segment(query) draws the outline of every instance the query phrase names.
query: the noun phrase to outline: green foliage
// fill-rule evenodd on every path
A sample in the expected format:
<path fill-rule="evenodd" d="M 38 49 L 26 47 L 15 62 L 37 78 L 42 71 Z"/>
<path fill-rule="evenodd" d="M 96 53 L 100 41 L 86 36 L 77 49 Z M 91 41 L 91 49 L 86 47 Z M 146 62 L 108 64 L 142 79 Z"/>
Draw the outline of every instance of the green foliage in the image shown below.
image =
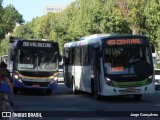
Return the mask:
<path fill-rule="evenodd" d="M 0 42 L 4 35 L 3 32 L 3 25 L 2 18 L 4 13 L 4 9 L 2 5 L 3 0 L 0 0 Z"/>
<path fill-rule="evenodd" d="M 67 42 L 78 40 L 82 37 L 90 34 L 101 33 L 108 33 L 131 34 L 143 34 L 147 35 L 151 38 L 151 42 L 158 48 L 158 44 L 160 39 L 160 1 L 158 0 L 101 0 L 76 0 L 70 4 L 63 12 L 54 14 L 55 13 L 50 13 L 41 17 L 38 17 L 27 23 L 16 28 L 16 32 L 12 33 L 18 37 L 21 37 L 29 39 L 48 39 L 52 41 L 57 41 L 59 44 L 62 51 L 63 45 Z M 8 11 L 9 14 L 10 9 L 15 10 L 13 6 L 9 6 L 2 12 Z M 6 18 L 10 18 L 8 14 L 2 17 L 0 15 L 0 20 Z M 12 30 L 8 27 L 6 27 L 8 32 Z M 12 18 L 21 18 L 21 16 L 17 17 L 10 17 Z M 2 30 L 0 26 L 0 35 Z M 14 24 L 10 24 L 10 26 L 14 26 Z M 0 9 L 1 11 L 1 6 Z M 21 22 L 23 21 L 18 21 Z M 1 27 L 1 22 L 0 25 Z"/>
<path fill-rule="evenodd" d="M 129 24 L 127 24 L 132 31 L 133 34 L 142 34 L 145 28 L 145 23 L 146 17 L 144 13 L 145 11 L 145 7 L 147 3 L 146 0 L 117 0 L 119 1 L 115 0 L 110 0 L 113 2 L 115 10 L 120 13 L 120 14 L 123 18 L 123 20 L 124 20 Z"/>
<path fill-rule="evenodd" d="M 18 12 L 14 7 L 13 5 L 9 5 L 4 8 L 0 7 L 0 12 L 2 13 L 0 17 L 1 22 L 0 27 L 0 39 L 3 39 L 7 33 L 12 32 L 18 22 L 20 24 L 24 22 L 23 18 L 22 20 L 22 15 L 18 13 Z"/>
<path fill-rule="evenodd" d="M 33 23 L 27 23 L 24 25 L 22 25 L 18 27 L 19 28 L 15 30 L 17 31 L 12 35 L 17 36 L 24 38 L 30 38 L 30 39 L 34 38 L 33 30 L 31 29 L 33 29 L 32 24 Z"/>
<path fill-rule="evenodd" d="M 0 56 L 5 55 L 3 54 L 7 54 L 8 50 L 8 39 L 5 39 L 5 37 L 8 33 L 12 33 L 17 23 L 20 24 L 24 22 L 23 18 L 22 20 L 22 15 L 20 14 L 19 13 L 14 7 L 13 5 L 9 5 L 4 8 L 2 5 L 3 1 L 4 0 L 0 0 Z"/>
<path fill-rule="evenodd" d="M 0 44 L 0 57 L 4 55 L 7 55 L 8 53 L 8 48 L 9 42 L 9 38 L 7 38 L 3 40 Z"/>
<path fill-rule="evenodd" d="M 160 64 L 156 64 L 155 68 L 160 69 Z"/>
<path fill-rule="evenodd" d="M 146 34 L 151 38 L 152 42 L 158 49 L 159 51 L 160 43 L 159 45 L 160 41 L 160 1 L 158 0 L 148 0 L 148 4 L 147 5 L 145 14 L 147 18 L 146 19 L 146 26 L 147 24 Z"/>

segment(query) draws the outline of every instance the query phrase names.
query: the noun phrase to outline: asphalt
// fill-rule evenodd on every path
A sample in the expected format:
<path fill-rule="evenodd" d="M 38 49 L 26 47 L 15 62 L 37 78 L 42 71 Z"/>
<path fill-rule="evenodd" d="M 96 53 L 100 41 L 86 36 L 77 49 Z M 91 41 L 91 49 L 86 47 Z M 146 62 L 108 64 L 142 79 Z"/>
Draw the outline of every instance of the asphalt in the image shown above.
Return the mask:
<path fill-rule="evenodd" d="M 1 116 L 0 120 L 21 120 L 21 118 L 16 117 L 12 117 L 12 115 L 11 113 L 14 112 L 15 108 L 14 104 L 13 106 L 8 106 L 8 108 L 7 112 L 2 112 L 2 118 Z M 11 117 L 9 117 L 10 115 Z"/>

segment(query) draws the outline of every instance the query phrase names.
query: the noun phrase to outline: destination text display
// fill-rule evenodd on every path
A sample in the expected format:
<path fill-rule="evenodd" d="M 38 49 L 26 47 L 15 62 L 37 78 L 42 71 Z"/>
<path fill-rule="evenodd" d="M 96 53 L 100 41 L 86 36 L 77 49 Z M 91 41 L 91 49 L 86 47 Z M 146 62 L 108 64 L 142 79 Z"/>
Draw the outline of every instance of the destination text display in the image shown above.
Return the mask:
<path fill-rule="evenodd" d="M 37 47 L 50 48 L 52 47 L 52 44 L 50 43 L 36 42 L 23 42 L 22 46 L 25 47 Z"/>
<path fill-rule="evenodd" d="M 116 40 L 109 40 L 107 41 L 107 45 L 123 45 L 136 44 L 142 44 L 142 41 L 139 39 L 118 39 Z"/>

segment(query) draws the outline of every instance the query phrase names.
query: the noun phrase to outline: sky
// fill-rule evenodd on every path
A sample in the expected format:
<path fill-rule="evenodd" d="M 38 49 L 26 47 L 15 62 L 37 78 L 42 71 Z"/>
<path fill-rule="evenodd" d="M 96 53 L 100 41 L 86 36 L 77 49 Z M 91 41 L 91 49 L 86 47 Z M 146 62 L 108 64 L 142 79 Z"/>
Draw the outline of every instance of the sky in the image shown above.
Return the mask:
<path fill-rule="evenodd" d="M 68 5 L 72 2 L 76 0 L 3 0 L 3 7 L 5 7 L 10 4 L 12 4 L 18 12 L 22 15 L 23 15 L 23 20 L 24 18 L 25 22 L 29 22 L 30 21 L 34 18 L 43 16 L 44 14 L 45 7 L 48 5 Z"/>

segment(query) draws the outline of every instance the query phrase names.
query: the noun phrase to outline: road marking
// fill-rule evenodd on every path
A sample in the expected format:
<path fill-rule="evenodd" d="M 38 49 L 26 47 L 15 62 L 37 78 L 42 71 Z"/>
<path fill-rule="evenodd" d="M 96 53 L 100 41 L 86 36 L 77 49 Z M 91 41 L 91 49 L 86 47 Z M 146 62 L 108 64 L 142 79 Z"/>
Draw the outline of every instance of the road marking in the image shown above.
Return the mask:
<path fill-rule="evenodd" d="M 60 84 L 65 84 L 63 83 L 57 83 Z"/>

